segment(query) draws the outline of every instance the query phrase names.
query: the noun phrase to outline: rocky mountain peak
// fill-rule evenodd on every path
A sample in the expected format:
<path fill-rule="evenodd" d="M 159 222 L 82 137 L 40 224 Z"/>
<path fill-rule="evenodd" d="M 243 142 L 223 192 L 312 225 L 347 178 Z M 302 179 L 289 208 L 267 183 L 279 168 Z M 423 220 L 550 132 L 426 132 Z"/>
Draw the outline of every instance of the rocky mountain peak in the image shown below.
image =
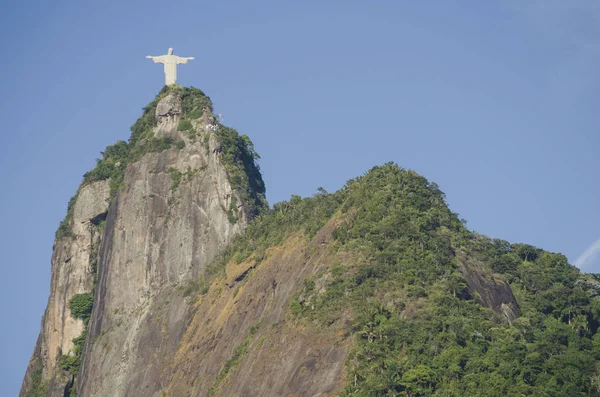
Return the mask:
<path fill-rule="evenodd" d="M 192 307 L 184 303 L 181 293 L 174 292 L 200 279 L 218 252 L 246 227 L 250 218 L 265 204 L 264 189 L 254 150 L 248 138 L 217 122 L 213 115 L 211 100 L 198 89 L 171 86 L 163 89 L 133 126 L 130 140 L 107 147 L 96 167 L 85 175 L 81 186 L 69 205 L 69 211 L 58 232 L 53 256 L 51 294 L 37 345 L 20 395 L 61 396 L 79 389 L 81 395 L 123 395 L 125 389 L 153 385 L 163 377 L 162 358 L 175 354 L 174 336 L 181 335 Z M 73 314 L 80 297 L 93 296 L 93 311 L 83 319 Z M 153 316 L 157 305 L 165 305 L 163 297 L 173 295 L 171 316 L 158 322 Z M 144 347 L 154 343 L 165 346 L 160 355 L 155 351 L 149 358 Z M 155 374 L 148 378 L 148 370 Z"/>

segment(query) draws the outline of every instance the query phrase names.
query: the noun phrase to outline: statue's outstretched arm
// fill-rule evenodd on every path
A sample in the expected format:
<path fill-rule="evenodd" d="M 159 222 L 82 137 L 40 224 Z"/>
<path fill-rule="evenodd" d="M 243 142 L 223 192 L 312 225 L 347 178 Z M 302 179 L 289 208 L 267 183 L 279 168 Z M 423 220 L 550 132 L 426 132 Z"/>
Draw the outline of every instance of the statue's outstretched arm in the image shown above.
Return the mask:
<path fill-rule="evenodd" d="M 154 63 L 159 63 L 161 62 L 161 58 L 163 57 L 160 56 L 146 56 L 147 59 L 152 59 Z"/>
<path fill-rule="evenodd" d="M 193 60 L 196 58 L 192 57 L 178 57 L 177 60 L 177 64 L 185 64 L 189 61 L 187 60 Z"/>

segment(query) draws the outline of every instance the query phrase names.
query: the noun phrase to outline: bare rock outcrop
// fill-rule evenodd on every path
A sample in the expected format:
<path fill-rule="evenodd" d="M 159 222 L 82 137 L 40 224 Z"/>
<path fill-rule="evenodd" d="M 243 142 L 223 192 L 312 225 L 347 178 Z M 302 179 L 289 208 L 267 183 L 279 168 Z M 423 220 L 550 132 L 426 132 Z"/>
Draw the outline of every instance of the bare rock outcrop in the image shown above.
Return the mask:
<path fill-rule="evenodd" d="M 78 395 L 95 396 L 158 395 L 169 376 L 168 360 L 175 353 L 180 336 L 185 330 L 191 307 L 183 302 L 183 295 L 164 292 L 169 288 L 196 279 L 224 245 L 244 229 L 248 220 L 241 206 L 234 209 L 236 222 L 232 223 L 228 214 L 232 201 L 243 202 L 240 196 L 231 186 L 227 173 L 219 158 L 214 137 L 208 140 L 209 148 L 177 129 L 180 102 L 171 93 L 160 101 L 157 107 L 157 125 L 154 137 L 169 137 L 186 142 L 183 149 L 174 148 L 157 153 L 147 153 L 138 161 L 129 165 L 126 171 L 123 190 L 110 210 L 105 227 L 106 232 L 101 248 L 98 281 L 87 346 L 78 381 Z M 157 307 L 168 307 L 168 314 L 160 318 L 156 317 Z"/>
<path fill-rule="evenodd" d="M 63 392 L 70 378 L 63 376 L 59 363 L 61 355 L 69 355 L 73 348 L 73 339 L 81 335 L 84 328 L 83 320 L 72 318 L 68 305 L 70 300 L 75 294 L 91 292 L 93 287 L 93 270 L 91 266 L 95 261 L 100 240 L 100 234 L 94 221 L 106 213 L 109 203 L 110 189 L 108 181 L 99 181 L 83 186 L 79 191 L 74 202 L 69 227 L 71 231 L 69 235 L 60 237 L 55 241 L 52 262 L 50 295 L 47 308 L 43 317 L 40 335 L 20 394 L 24 397 L 31 386 L 32 374 L 37 371 L 42 378 L 50 379 L 48 395 L 56 395 L 59 391 Z"/>
<path fill-rule="evenodd" d="M 280 246 L 270 248 L 268 257 L 258 265 L 252 260 L 237 265 L 232 260 L 227 267 L 227 279 L 232 279 L 243 269 L 250 270 L 246 277 L 237 280 L 232 288 L 215 286 L 193 306 L 195 310 L 170 368 L 172 375 L 164 390 L 166 396 L 185 396 L 200 397 L 208 395 L 221 396 L 330 396 L 338 394 L 345 380 L 344 365 L 351 339 L 345 333 L 343 320 L 327 328 L 308 327 L 304 324 L 291 322 L 288 309 L 294 293 L 301 289 L 304 280 L 330 264 L 345 259 L 344 254 L 334 255 L 328 245 L 307 246 L 301 236 L 291 236 Z M 232 365 L 232 357 L 236 357 L 237 365 Z M 321 230 L 327 230 L 331 223 Z"/>
<path fill-rule="evenodd" d="M 177 87 L 161 92 L 149 119 L 154 127 L 125 148 L 141 154 L 126 166 L 123 182 L 112 183 L 111 168 L 106 168 L 103 176 L 94 175 L 95 182 L 83 182 L 57 234 L 52 259 L 51 291 L 40 334 L 22 386 L 21 397 L 33 392 L 37 396 L 62 396 L 75 386 L 82 396 L 116 396 L 157 394 L 166 382 L 166 364 L 174 354 L 191 314 L 191 306 L 185 303 L 181 293 L 173 294 L 173 288 L 196 280 L 219 251 L 246 227 L 250 215 L 239 191 L 231 187 L 228 171 L 221 162 L 218 139 L 205 127 L 212 119 L 210 100 L 198 90 L 190 90 L 200 104 L 193 103 L 200 117 L 188 122 L 186 131 L 178 131 L 183 109 L 183 88 Z M 84 322 L 71 316 L 69 302 L 73 295 L 94 291 L 94 306 L 77 381 L 71 373 L 61 368 L 61 357 L 74 354 L 74 339 L 86 334 Z M 168 314 L 158 320 L 155 315 L 157 306 L 168 309 Z M 172 145 L 169 149 L 147 147 L 157 142 Z M 111 204 L 111 188 L 122 185 Z M 120 167 L 120 162 L 111 160 L 105 167 Z"/>
<path fill-rule="evenodd" d="M 182 102 L 180 96 L 174 93 L 170 93 L 158 103 L 155 113 L 155 118 L 157 122 L 157 126 L 155 130 L 155 137 L 160 138 L 165 138 L 178 139 L 179 135 L 177 127 L 181 114 L 181 108 Z"/>
<path fill-rule="evenodd" d="M 483 306 L 493 310 L 497 314 L 502 322 L 512 323 L 520 315 L 519 306 L 510 286 L 506 280 L 502 275 L 493 273 L 487 264 L 463 251 L 457 253 L 458 264 L 458 268 L 465 280 L 471 294 L 475 295 Z"/>

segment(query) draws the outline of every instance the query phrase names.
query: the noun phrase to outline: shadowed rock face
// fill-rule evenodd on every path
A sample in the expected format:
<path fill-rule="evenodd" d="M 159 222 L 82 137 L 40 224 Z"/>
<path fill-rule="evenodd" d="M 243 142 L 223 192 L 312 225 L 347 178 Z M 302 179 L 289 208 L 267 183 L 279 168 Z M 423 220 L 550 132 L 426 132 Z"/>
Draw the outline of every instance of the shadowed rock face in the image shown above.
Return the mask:
<path fill-rule="evenodd" d="M 38 370 L 43 378 L 50 378 L 48 395 L 62 395 L 70 378 L 63 375 L 59 365 L 60 354 L 69 354 L 73 348 L 73 338 L 79 337 L 84 329 L 83 321 L 72 317 L 67 303 L 73 295 L 93 291 L 93 277 L 91 265 L 97 254 L 97 249 L 100 242 L 100 234 L 92 220 L 107 212 L 110 190 L 108 181 L 98 181 L 82 187 L 79 191 L 73 209 L 73 215 L 70 225 L 73 235 L 59 238 L 55 242 L 52 261 L 50 297 L 42 322 L 41 330 L 32 359 L 30 363 L 20 395 L 24 396 L 29 389 L 32 373 Z"/>
<path fill-rule="evenodd" d="M 466 281 L 469 291 L 477 296 L 482 305 L 492 310 L 501 316 L 502 321 L 512 323 L 519 315 L 519 307 L 515 297 L 510 286 L 502 275 L 498 274 L 493 274 L 489 266 L 462 252 L 458 254 L 457 258 L 459 261 L 459 269 Z"/>

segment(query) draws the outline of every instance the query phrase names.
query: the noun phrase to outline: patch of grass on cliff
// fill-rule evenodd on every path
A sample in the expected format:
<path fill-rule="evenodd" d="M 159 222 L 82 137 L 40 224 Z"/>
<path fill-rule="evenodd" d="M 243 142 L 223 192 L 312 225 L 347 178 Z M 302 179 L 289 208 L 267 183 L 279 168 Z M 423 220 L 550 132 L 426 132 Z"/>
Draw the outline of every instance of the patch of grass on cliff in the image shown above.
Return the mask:
<path fill-rule="evenodd" d="M 193 280 L 187 282 L 180 286 L 182 293 L 183 297 L 186 297 L 198 294 L 201 295 L 205 295 L 209 290 L 210 286 L 205 278 L 201 277 L 200 278 Z"/>
<path fill-rule="evenodd" d="M 179 186 L 181 182 L 183 174 L 179 171 L 171 167 L 168 170 L 169 173 L 172 181 L 171 190 L 172 191 L 176 190 Z"/>
<path fill-rule="evenodd" d="M 170 149 L 175 145 L 181 148 L 181 144 L 177 141 L 176 145 L 171 137 L 158 138 L 151 136 L 141 141 L 134 146 L 123 141 L 119 141 L 115 144 L 107 147 L 102 153 L 103 157 L 97 160 L 96 168 L 84 174 L 84 183 L 90 183 L 101 180 L 110 180 L 111 194 L 111 200 L 123 186 L 124 174 L 128 164 L 138 160 L 143 154 L 151 152 L 159 152 Z"/>
<path fill-rule="evenodd" d="M 344 199 L 343 191 L 331 194 L 320 188 L 315 196 L 304 199 L 294 194 L 289 201 L 277 203 L 270 209 L 263 210 L 248 226 L 242 235 L 238 236 L 234 241 L 221 252 L 215 261 L 207 267 L 208 274 L 224 274 L 226 264 L 233 258 L 237 264 L 251 257 L 258 261 L 263 259 L 266 249 L 283 242 L 285 237 L 293 233 L 304 233 L 308 238 L 312 238 L 317 231 L 321 229 L 330 218 L 340 207 Z"/>
<path fill-rule="evenodd" d="M 189 120 L 185 119 L 181 119 L 178 124 L 178 125 L 177 129 L 180 131 L 185 131 L 189 134 L 193 134 L 194 130 L 192 123 Z"/>
<path fill-rule="evenodd" d="M 248 346 L 250 343 L 253 337 L 260 327 L 262 322 L 262 321 L 255 325 L 250 328 L 250 332 L 246 339 L 235 348 L 233 353 L 229 360 L 225 364 L 219 373 L 214 383 L 208 391 L 206 395 L 208 397 L 213 396 L 218 390 L 220 385 L 227 377 L 231 370 L 235 368 L 246 354 Z"/>
<path fill-rule="evenodd" d="M 227 211 L 227 215 L 228 219 L 231 224 L 235 224 L 237 222 L 237 218 L 236 213 L 238 208 L 237 205 L 237 200 L 235 196 L 233 196 L 230 203 L 229 208 Z"/>
<path fill-rule="evenodd" d="M 79 193 L 79 189 L 78 191 L 69 201 L 67 209 L 67 213 L 65 217 L 61 222 L 55 234 L 55 239 L 57 240 L 65 237 L 74 238 L 76 237 L 72 230 L 71 224 L 73 216 L 75 202 L 76 202 Z"/>
<path fill-rule="evenodd" d="M 48 381 L 43 379 L 43 372 L 41 366 L 32 372 L 31 379 L 31 383 L 30 388 L 25 397 L 45 397 L 47 393 L 48 389 Z"/>

